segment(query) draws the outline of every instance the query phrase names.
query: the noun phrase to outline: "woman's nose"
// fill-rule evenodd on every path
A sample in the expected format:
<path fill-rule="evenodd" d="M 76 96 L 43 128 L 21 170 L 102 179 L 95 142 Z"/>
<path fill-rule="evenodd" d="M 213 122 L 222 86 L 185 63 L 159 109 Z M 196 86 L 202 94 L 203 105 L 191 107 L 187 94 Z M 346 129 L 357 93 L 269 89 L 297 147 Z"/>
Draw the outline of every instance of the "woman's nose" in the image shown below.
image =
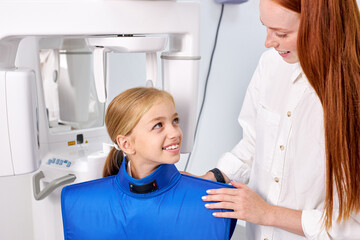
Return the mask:
<path fill-rule="evenodd" d="M 276 47 L 274 48 L 278 47 L 278 42 L 273 39 L 272 33 L 271 33 L 268 29 L 267 34 L 265 41 L 265 47 L 267 48 Z"/>

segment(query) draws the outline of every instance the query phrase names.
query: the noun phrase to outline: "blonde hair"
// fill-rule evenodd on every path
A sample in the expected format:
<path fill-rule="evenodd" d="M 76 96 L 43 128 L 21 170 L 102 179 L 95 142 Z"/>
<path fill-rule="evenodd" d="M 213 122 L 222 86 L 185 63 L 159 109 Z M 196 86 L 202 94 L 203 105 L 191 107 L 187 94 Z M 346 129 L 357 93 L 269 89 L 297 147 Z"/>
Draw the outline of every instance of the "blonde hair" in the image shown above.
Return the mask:
<path fill-rule="evenodd" d="M 110 138 L 116 145 L 116 139 L 118 135 L 122 135 L 126 136 L 129 135 L 142 117 L 154 104 L 162 100 L 169 101 L 175 105 L 173 97 L 168 92 L 154 88 L 139 87 L 126 90 L 114 98 L 107 108 L 105 116 L 105 124 Z M 123 152 L 112 148 L 106 160 L 103 171 L 103 177 L 105 177 L 117 174 L 120 168 L 122 160 L 124 156 Z"/>

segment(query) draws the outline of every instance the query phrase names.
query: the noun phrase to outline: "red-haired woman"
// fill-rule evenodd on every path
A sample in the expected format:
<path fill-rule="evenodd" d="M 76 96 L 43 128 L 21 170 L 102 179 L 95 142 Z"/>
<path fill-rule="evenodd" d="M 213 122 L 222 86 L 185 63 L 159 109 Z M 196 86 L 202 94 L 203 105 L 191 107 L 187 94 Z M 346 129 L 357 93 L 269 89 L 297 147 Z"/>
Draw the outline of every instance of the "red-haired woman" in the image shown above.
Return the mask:
<path fill-rule="evenodd" d="M 247 221 L 247 239 L 354 239 L 360 239 L 360 69 L 360 16 L 356 0 L 260 0 L 260 20 L 267 30 L 265 46 L 272 49 L 264 53 L 248 88 L 239 120 L 243 130 L 243 138 L 233 150 L 225 154 L 220 160 L 216 169 L 209 172 L 202 177 L 232 183 L 238 189 L 211 189 L 203 201 L 221 201 L 217 203 L 207 203 L 206 207 L 215 209 L 220 208 L 234 209 L 233 212 L 215 213 L 216 217 L 236 218 Z"/>

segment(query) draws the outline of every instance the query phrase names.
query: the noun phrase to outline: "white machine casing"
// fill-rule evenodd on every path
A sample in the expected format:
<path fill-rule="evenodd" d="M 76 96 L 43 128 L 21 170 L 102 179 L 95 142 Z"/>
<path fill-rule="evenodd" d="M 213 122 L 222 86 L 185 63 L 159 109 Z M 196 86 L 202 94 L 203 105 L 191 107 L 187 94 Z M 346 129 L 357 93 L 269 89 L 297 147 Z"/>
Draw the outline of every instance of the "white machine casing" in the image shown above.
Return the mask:
<path fill-rule="evenodd" d="M 0 79 L 0 117 L 1 121 L 0 128 L 0 151 L 2 155 L 2 161 L 0 169 L 0 175 L 15 175 L 27 173 L 33 171 L 38 167 L 38 161 L 39 157 L 38 150 L 39 147 L 38 142 L 37 107 L 35 73 L 32 71 L 22 71 L 18 69 L 14 71 L 1 72 Z"/>

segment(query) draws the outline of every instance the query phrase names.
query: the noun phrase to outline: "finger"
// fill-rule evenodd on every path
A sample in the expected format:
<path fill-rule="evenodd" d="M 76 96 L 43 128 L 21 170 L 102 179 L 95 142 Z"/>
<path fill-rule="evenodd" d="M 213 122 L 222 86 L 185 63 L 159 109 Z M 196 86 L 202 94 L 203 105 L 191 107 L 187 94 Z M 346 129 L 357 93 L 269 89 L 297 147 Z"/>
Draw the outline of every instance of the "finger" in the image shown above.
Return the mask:
<path fill-rule="evenodd" d="M 217 203 L 206 203 L 205 206 L 206 208 L 211 209 L 220 209 L 235 210 L 233 209 L 237 206 L 236 205 L 230 202 L 219 202 Z"/>
<path fill-rule="evenodd" d="M 231 195 L 233 196 L 237 194 L 237 189 L 227 188 L 221 188 L 217 189 L 210 189 L 205 192 L 210 195 L 224 194 Z"/>
<path fill-rule="evenodd" d="M 213 215 L 214 217 L 223 218 L 227 218 L 240 219 L 235 212 L 214 212 Z"/>
<path fill-rule="evenodd" d="M 241 182 L 239 182 L 231 181 L 231 185 L 237 188 L 237 189 L 246 188 L 247 188 L 247 185 Z"/>
<path fill-rule="evenodd" d="M 204 201 L 223 202 L 234 202 L 235 199 L 233 195 L 227 195 L 224 194 L 220 195 L 207 195 L 202 197 L 202 200 Z"/>

